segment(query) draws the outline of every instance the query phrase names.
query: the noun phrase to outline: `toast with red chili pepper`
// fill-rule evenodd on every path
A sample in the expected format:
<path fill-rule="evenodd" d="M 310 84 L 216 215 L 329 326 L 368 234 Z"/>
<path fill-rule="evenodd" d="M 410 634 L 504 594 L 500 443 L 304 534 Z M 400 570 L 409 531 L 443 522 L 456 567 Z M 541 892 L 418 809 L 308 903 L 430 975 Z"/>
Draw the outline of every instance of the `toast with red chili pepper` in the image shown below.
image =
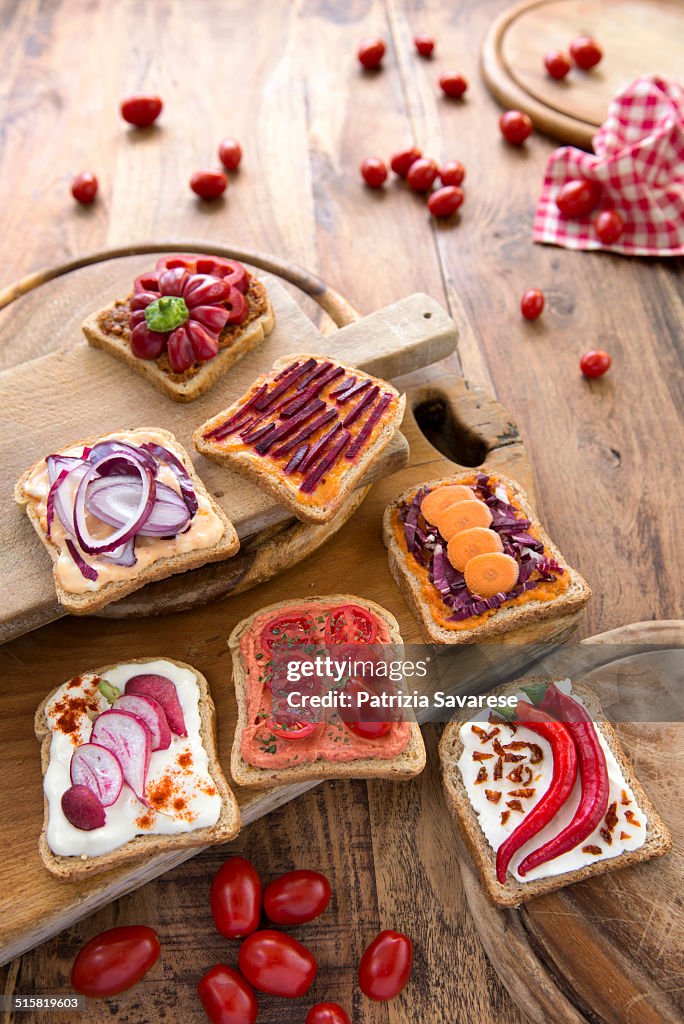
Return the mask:
<path fill-rule="evenodd" d="M 277 361 L 269 371 L 257 378 L 247 392 L 227 408 L 200 426 L 194 436 L 194 445 L 201 454 L 252 479 L 301 520 L 316 524 L 330 521 L 389 444 L 402 420 L 406 398 L 387 382 L 339 361 L 307 353 L 290 355 Z"/>
<path fill-rule="evenodd" d="M 570 566 L 545 532 L 519 483 L 484 467 L 478 471 L 463 473 L 413 486 L 388 505 L 383 516 L 383 538 L 387 548 L 390 571 L 429 641 L 447 644 L 478 643 L 536 622 L 560 617 L 580 609 L 591 598 L 591 590 L 579 572 Z"/>
<path fill-rule="evenodd" d="M 583 685 L 540 677 L 527 677 L 491 690 L 492 695 L 519 696 L 518 712 L 509 711 L 510 722 L 496 712 L 459 712 L 445 728 L 439 749 L 446 800 L 490 899 L 501 906 L 516 906 L 534 897 L 599 874 L 667 854 L 672 844 L 669 832 L 643 790 L 612 726 L 604 720 L 597 696 Z M 560 703 L 548 698 L 555 693 Z"/>

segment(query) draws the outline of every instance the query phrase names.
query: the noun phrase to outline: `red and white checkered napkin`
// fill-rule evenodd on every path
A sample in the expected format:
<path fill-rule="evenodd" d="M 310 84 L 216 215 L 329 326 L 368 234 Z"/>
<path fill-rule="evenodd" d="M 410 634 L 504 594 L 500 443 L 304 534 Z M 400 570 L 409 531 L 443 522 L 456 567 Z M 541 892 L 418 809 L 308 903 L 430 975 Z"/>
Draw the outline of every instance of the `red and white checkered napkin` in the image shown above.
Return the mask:
<path fill-rule="evenodd" d="M 595 155 L 570 147 L 562 147 L 551 154 L 547 165 L 542 193 L 536 211 L 533 230 L 533 241 L 586 250 L 603 248 L 628 255 L 672 256 L 684 254 L 684 87 L 672 80 L 644 76 L 636 80 L 613 99 L 607 119 L 593 139 Z M 597 238 L 593 222 L 599 210 L 577 220 L 563 220 L 554 201 L 563 183 L 576 177 L 599 181 L 604 188 L 600 209 L 615 209 L 625 221 L 624 231 L 615 243 L 605 246 Z"/>

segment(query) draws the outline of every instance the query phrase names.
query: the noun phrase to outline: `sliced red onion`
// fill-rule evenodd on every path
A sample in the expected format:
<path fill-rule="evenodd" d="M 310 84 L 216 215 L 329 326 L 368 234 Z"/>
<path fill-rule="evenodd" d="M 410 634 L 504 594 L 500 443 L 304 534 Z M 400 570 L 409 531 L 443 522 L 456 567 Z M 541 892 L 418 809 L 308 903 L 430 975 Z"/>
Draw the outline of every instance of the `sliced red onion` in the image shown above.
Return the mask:
<path fill-rule="evenodd" d="M 69 456 L 58 454 L 52 454 L 47 456 L 46 461 L 48 472 L 49 482 L 52 485 L 57 477 L 63 470 L 69 471 L 83 464 L 83 458 L 76 456 Z"/>
<path fill-rule="evenodd" d="M 57 515 L 68 536 L 74 538 L 76 534 L 73 515 L 75 496 L 81 481 L 88 471 L 88 464 L 79 460 L 75 466 L 64 475 L 60 474 L 48 493 L 47 503 L 52 505 L 53 513 Z M 52 526 L 52 518 L 49 525 Z"/>
<path fill-rule="evenodd" d="M 305 479 L 300 486 L 300 490 L 304 493 L 311 493 L 325 474 L 334 464 L 348 443 L 351 437 L 351 433 L 347 430 L 343 430 L 337 441 L 331 449 L 318 463 Z"/>
<path fill-rule="evenodd" d="M 320 399 L 316 399 L 288 421 L 278 427 L 255 445 L 255 450 L 261 455 L 265 455 L 271 446 L 276 442 L 286 438 L 297 431 L 302 424 L 307 420 L 325 408 L 325 402 Z"/>
<path fill-rule="evenodd" d="M 100 539 L 92 535 L 87 524 L 85 503 L 88 486 L 103 466 L 112 461 L 122 459 L 120 453 L 115 452 L 94 464 L 90 464 L 78 487 L 74 504 L 74 523 L 76 535 L 79 545 L 86 554 L 97 554 L 114 551 L 136 534 L 145 523 L 151 514 L 155 499 L 155 482 L 153 472 L 136 459 L 130 459 L 129 463 L 133 470 L 139 474 L 142 482 L 140 502 L 126 523 L 107 537 Z"/>
<path fill-rule="evenodd" d="M 373 402 L 379 393 L 380 388 L 376 385 L 369 390 L 363 397 L 359 403 L 351 410 L 343 422 L 344 426 L 347 427 L 353 424 L 367 407 Z"/>
<path fill-rule="evenodd" d="M 105 747 L 113 753 L 119 762 L 125 780 L 139 799 L 145 802 L 145 788 L 151 753 L 151 733 L 143 721 L 135 715 L 127 711 L 111 709 L 100 714 L 95 720 L 91 734 L 91 741 Z"/>
<path fill-rule="evenodd" d="M 135 460 L 156 475 L 158 469 L 156 461 L 151 454 L 142 448 L 123 441 L 113 440 L 106 440 L 97 443 L 90 451 L 87 459 L 91 464 L 98 465 L 98 471 L 101 476 L 116 474 L 128 475 L 130 471 L 130 460 Z M 120 461 L 112 460 L 101 466 L 103 459 L 115 453 L 119 453 L 123 456 Z"/>
<path fill-rule="evenodd" d="M 124 778 L 122 768 L 115 754 L 105 747 L 94 743 L 86 743 L 77 747 L 72 756 L 70 767 L 71 784 L 85 786 L 94 792 L 104 807 L 112 806 L 118 798 L 123 787 Z"/>
<path fill-rule="evenodd" d="M 113 527 L 120 528 L 131 518 L 140 502 L 142 483 L 138 476 L 129 475 L 120 477 L 102 477 L 91 482 L 86 497 L 86 510 L 103 522 Z M 155 489 L 155 501 L 151 514 L 143 526 L 137 532 L 137 536 L 165 537 L 174 536 L 187 528 L 191 517 L 184 500 L 173 488 L 157 481 Z"/>
<path fill-rule="evenodd" d="M 297 381 L 317 365 L 315 359 L 310 358 L 300 365 L 296 364 L 290 372 L 282 378 L 276 386 L 261 399 L 255 403 L 255 407 L 260 411 L 264 411 L 268 408 Z"/>
<path fill-rule="evenodd" d="M 47 536 L 50 539 L 52 523 L 54 518 L 54 508 L 55 496 L 61 485 L 70 472 L 66 469 L 62 469 L 59 475 L 51 486 L 49 490 L 46 502 Z"/>
<path fill-rule="evenodd" d="M 146 442 L 140 447 L 145 451 L 150 453 L 155 459 L 168 465 L 178 480 L 183 499 L 191 516 L 197 512 L 199 505 L 191 478 L 181 460 L 169 450 L 161 445 L 150 442 Z"/>
<path fill-rule="evenodd" d="M 335 409 L 330 409 L 319 416 L 303 428 L 301 432 L 276 449 L 272 454 L 274 458 L 278 458 L 288 453 L 299 445 L 313 434 L 320 428 L 338 417 Z"/>
<path fill-rule="evenodd" d="M 82 575 L 87 579 L 94 582 L 98 579 L 98 572 L 86 562 L 73 541 L 68 536 L 65 540 L 65 544 L 70 554 Z"/>
<path fill-rule="evenodd" d="M 132 537 L 120 547 L 109 553 L 100 554 L 98 558 L 102 561 L 127 567 L 131 567 L 136 564 L 137 560 L 135 552 L 135 537 Z"/>
<path fill-rule="evenodd" d="M 358 453 L 367 441 L 371 434 L 374 427 L 389 405 L 392 399 L 392 394 L 385 394 L 380 401 L 371 411 L 365 423 L 350 445 L 345 454 L 346 459 L 353 459 Z"/>

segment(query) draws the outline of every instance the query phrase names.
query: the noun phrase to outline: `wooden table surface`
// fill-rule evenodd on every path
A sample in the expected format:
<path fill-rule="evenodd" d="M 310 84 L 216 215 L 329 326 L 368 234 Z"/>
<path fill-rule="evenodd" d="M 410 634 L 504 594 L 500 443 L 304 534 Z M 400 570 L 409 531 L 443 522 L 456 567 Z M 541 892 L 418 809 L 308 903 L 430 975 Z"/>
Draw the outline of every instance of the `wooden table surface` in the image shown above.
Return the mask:
<path fill-rule="evenodd" d="M 550 531 L 595 589 L 580 630 L 586 636 L 636 619 L 681 617 L 677 539 L 681 534 L 681 289 L 675 262 L 575 253 L 531 244 L 531 221 L 550 142 L 538 135 L 517 151 L 502 143 L 496 123 L 500 112 L 478 76 L 478 47 L 492 19 L 507 6 L 499 0 L 468 0 L 448 5 L 436 0 L 195 0 L 106 3 L 102 0 L 3 0 L 1 13 L 0 287 L 35 269 L 102 248 L 149 240 L 200 238 L 282 254 L 318 273 L 365 313 L 419 289 L 446 303 L 461 332 L 460 354 L 449 368 L 494 391 L 519 424 L 533 461 L 539 510 Z M 436 729 L 426 729 L 430 766 L 412 785 L 328 783 L 244 831 L 235 845 L 269 875 L 296 866 L 322 867 L 329 874 L 336 894 L 331 919 L 305 932 L 320 951 L 330 984 L 316 993 L 347 1002 L 357 1022 L 408 1024 L 413 1021 L 515 1024 L 523 1020 L 486 959 L 466 910 L 436 768 Z M 165 953 L 145 984 L 117 1002 L 108 1019 L 134 1024 L 178 1020 L 174 1007 L 182 1004 L 184 1023 L 204 1020 L 191 991 L 209 965 L 234 954 L 212 929 L 207 900 L 209 880 L 225 855 L 209 851 L 8 965 L 5 992 L 55 991 L 66 984 L 71 959 L 82 941 L 109 925 L 138 921 L 156 925 Z M 457 224 L 430 224 L 423 201 L 395 184 L 376 194 L 361 187 L 357 166 L 365 155 L 388 155 L 412 140 L 437 159 L 459 158 L 467 165 L 466 201 Z M 116 642 L 163 641 L 165 630 L 189 630 L 189 647 L 220 650 L 214 612 L 134 623 L 58 623 L 7 646 L 2 656 L 30 661 L 38 651 L 67 649 L 110 631 Z M 395 1004 L 371 1005 L 355 992 L 352 964 L 379 926 L 404 928 L 417 943 L 413 984 Z M 340 565 L 351 525 L 327 546 L 324 562 L 309 560 L 287 581 L 273 581 L 245 597 L 224 601 L 226 631 L 240 614 L 309 585 L 324 586 L 320 566 Z M 216 144 L 225 134 L 240 138 L 246 156 L 224 199 L 209 205 L 196 200 L 186 185 L 193 169 L 215 163 Z M 120 96 L 137 90 L 159 91 L 166 105 L 158 128 L 140 133 L 128 130 L 116 113 Z M 361 73 L 354 55 L 358 41 L 368 34 L 382 34 L 389 46 L 381 74 Z M 615 362 L 607 378 L 589 384 L 579 376 L 578 357 L 591 346 L 609 349 Z M 86 168 L 98 173 L 101 194 L 93 208 L 77 208 L 68 195 L 71 176 Z M 447 66 L 463 70 L 471 84 L 464 103 L 442 99 L 435 80 Z M 548 311 L 532 326 L 518 315 L 519 296 L 531 285 L 545 290 Z M 343 588 L 374 596 L 361 558 L 349 563 Z M 434 33 L 438 51 L 432 61 L 418 59 L 410 42 L 416 30 Z M 395 606 L 408 640 L 418 639 L 415 625 L 398 597 Z M 302 1010 L 289 1003 L 263 1020 L 296 1022 Z M 103 1020 L 93 1008 L 73 1021 Z M 43 1015 L 42 1021 L 68 1022 L 69 1014 Z"/>

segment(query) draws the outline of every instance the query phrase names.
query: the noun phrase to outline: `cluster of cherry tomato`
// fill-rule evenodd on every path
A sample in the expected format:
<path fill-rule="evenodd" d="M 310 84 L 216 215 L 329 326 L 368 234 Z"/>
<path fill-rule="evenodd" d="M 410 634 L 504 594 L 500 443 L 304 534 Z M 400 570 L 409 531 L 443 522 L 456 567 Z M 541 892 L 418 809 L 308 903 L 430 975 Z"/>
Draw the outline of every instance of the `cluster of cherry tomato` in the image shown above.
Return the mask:
<path fill-rule="evenodd" d="M 544 65 L 548 74 L 556 80 L 563 80 L 571 70 L 571 61 L 582 70 L 587 71 L 595 67 L 601 60 L 603 55 L 600 47 L 596 41 L 589 37 L 584 36 L 576 39 L 570 44 L 569 55 L 560 50 L 551 50 L 544 56 Z"/>
<path fill-rule="evenodd" d="M 194 193 L 204 200 L 214 200 L 226 191 L 229 181 L 226 171 L 236 171 L 242 159 L 242 148 L 235 138 L 224 138 L 218 146 L 219 161 L 225 170 L 206 168 L 195 171 L 190 180 L 190 187 Z M 163 102 L 158 95 L 136 94 L 121 101 L 120 112 L 123 119 L 129 124 L 137 128 L 150 127 L 157 119 L 163 110 Z M 91 172 L 82 172 L 73 179 L 71 186 L 72 197 L 78 202 L 85 205 L 93 203 L 97 195 L 99 185 L 97 177 Z"/>
<path fill-rule="evenodd" d="M 446 161 L 441 167 L 432 158 L 424 157 L 418 147 L 412 146 L 394 153 L 390 160 L 390 167 L 400 178 L 404 179 L 415 192 L 422 194 L 430 193 L 427 203 L 430 213 L 437 218 L 447 218 L 453 215 L 466 198 L 461 185 L 465 177 L 465 167 L 457 160 Z M 372 188 L 381 188 L 389 176 L 386 162 L 378 157 L 365 158 L 361 165 L 361 175 L 368 186 Z M 431 191 L 438 178 L 442 185 Z"/>
<path fill-rule="evenodd" d="M 370 37 L 362 40 L 357 51 L 358 60 L 366 70 L 379 70 L 386 52 L 385 42 L 380 37 Z M 466 79 L 460 72 L 449 70 L 439 75 L 439 86 L 447 97 L 460 99 L 469 87 Z M 428 59 L 432 57 L 435 46 L 435 40 L 427 34 L 421 33 L 414 36 L 414 43 L 417 53 L 422 57 Z"/>

